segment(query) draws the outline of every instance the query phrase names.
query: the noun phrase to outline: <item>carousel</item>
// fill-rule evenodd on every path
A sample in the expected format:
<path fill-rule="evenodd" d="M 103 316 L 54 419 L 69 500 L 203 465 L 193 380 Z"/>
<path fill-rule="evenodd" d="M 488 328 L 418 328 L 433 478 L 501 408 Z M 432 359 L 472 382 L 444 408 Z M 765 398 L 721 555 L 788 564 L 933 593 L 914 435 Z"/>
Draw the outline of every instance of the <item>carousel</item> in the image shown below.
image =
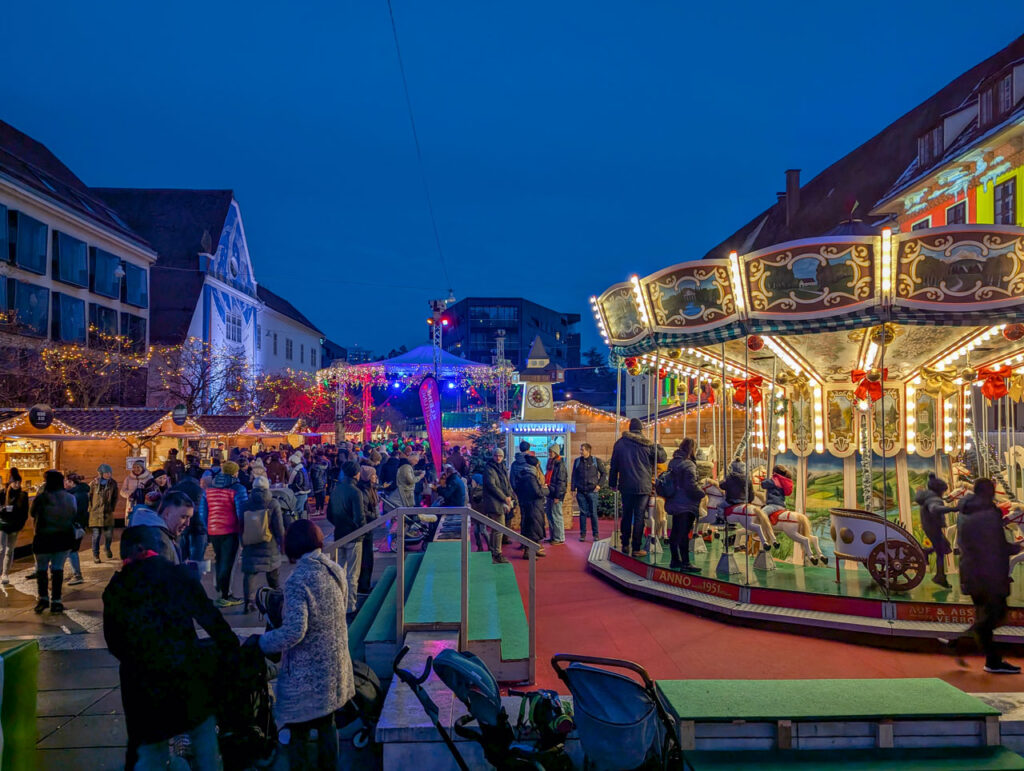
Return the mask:
<path fill-rule="evenodd" d="M 638 553 L 623 552 L 616 535 L 593 546 L 589 567 L 600 575 L 630 590 L 747 621 L 895 637 L 940 637 L 972 621 L 973 605 L 959 590 L 955 504 L 979 476 L 995 480 L 1008 539 L 1021 540 L 1023 448 L 1018 443 L 1019 404 L 1024 395 L 1024 229 L 1007 226 L 959 225 L 901 233 L 824 237 L 780 244 L 757 252 L 683 263 L 616 285 L 590 300 L 596 321 L 621 373 L 648 374 L 656 394 L 680 394 L 683 411 L 696 392 L 698 408 L 683 433 L 698 439 L 697 468 L 705 498 L 689 556 L 695 572 L 677 571 L 664 541 L 665 524 L 653 505 L 647 547 Z M 1007 624 L 997 634 L 1005 641 L 1024 642 L 1024 577 L 1016 577 Z M 672 456 L 681 434 L 664 435 L 656 413 L 647 430 Z M 725 495 L 730 475 L 746 491 L 739 500 Z"/>

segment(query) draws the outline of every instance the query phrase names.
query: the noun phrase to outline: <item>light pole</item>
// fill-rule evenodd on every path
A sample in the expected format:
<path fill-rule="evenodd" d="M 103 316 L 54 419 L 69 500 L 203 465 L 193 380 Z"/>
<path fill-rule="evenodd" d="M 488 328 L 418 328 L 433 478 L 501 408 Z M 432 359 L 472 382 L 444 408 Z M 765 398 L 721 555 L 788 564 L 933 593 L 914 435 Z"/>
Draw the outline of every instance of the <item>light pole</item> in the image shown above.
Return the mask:
<path fill-rule="evenodd" d="M 427 323 L 431 325 L 432 331 L 433 361 L 435 378 L 439 377 L 440 363 L 440 354 L 442 347 L 443 328 L 449 324 L 448 319 L 443 317 L 444 312 L 450 304 L 455 302 L 454 294 L 450 288 L 448 299 L 435 299 L 427 302 L 433 314 Z"/>

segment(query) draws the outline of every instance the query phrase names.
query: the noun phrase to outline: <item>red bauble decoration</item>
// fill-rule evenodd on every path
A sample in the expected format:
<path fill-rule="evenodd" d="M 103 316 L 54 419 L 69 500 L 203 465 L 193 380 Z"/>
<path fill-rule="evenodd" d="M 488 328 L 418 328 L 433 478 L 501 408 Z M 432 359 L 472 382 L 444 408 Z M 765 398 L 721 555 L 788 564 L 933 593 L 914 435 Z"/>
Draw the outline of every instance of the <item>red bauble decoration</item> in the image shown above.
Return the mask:
<path fill-rule="evenodd" d="M 755 352 L 759 351 L 764 348 L 765 344 L 764 339 L 758 335 L 752 335 L 747 338 L 747 346 L 750 351 Z"/>
<path fill-rule="evenodd" d="M 1002 334 L 1005 339 L 1012 342 L 1016 342 L 1024 337 L 1024 324 L 1018 323 L 1009 324 L 1002 330 Z"/>
<path fill-rule="evenodd" d="M 627 369 L 631 369 L 637 366 L 637 361 L 636 357 L 627 357 L 624 362 Z"/>
<path fill-rule="evenodd" d="M 663 380 L 667 377 L 668 373 L 666 369 L 662 368 L 660 369 L 659 370 L 659 378 Z"/>

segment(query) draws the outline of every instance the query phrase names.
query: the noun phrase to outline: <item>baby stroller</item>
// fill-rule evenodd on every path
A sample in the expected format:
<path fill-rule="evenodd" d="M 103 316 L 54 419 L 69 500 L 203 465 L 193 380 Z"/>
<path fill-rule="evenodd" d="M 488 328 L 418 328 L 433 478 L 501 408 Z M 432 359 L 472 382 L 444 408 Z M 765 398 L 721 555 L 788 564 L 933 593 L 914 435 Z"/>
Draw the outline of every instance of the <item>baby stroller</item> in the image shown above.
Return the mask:
<path fill-rule="evenodd" d="M 518 725 L 513 729 L 501 700 L 498 684 L 485 664 L 475 654 L 444 649 L 437 656 L 428 658 L 423 672 L 419 676 L 400 668 L 401 661 L 409 650 L 407 646 L 400 651 L 393 664 L 394 674 L 413 691 L 452 754 L 460 769 L 469 771 L 469 767 L 449 734 L 440 721 L 438 708 L 422 685 L 428 678 L 432 669 L 470 712 L 454 721 L 453 730 L 459 737 L 480 744 L 486 761 L 500 771 L 510 771 L 514 769 L 535 769 L 551 771 L 567 771 L 574 767 L 564 749 L 565 735 L 573 728 L 572 720 L 560 704 L 548 710 L 531 709 L 533 724 L 525 724 L 523 711 Z M 521 694 L 533 704 L 552 704 L 548 698 L 532 699 L 539 694 L 546 696 L 549 692 Z"/>
<path fill-rule="evenodd" d="M 436 514 L 430 513 L 424 509 L 421 513 L 405 515 L 405 550 L 423 550 L 433 537 L 433 532 L 437 525 L 438 519 Z M 392 511 L 403 506 L 396 496 L 382 496 L 381 500 L 383 504 L 383 517 L 392 518 Z M 390 544 L 394 534 L 388 533 L 388 551 L 396 550 Z"/>
<path fill-rule="evenodd" d="M 355 689 L 355 696 L 335 713 L 335 725 L 339 730 L 360 719 L 363 725 L 352 738 L 353 744 L 357 749 L 364 749 L 374 740 L 376 726 L 382 710 L 385 695 L 378 678 L 365 662 L 353 660 L 353 673 Z M 266 628 L 270 630 L 281 625 L 283 606 L 283 590 L 263 586 L 258 589 L 255 595 L 255 604 L 260 614 L 266 621 Z M 270 658 L 275 661 L 280 661 L 280 653 Z"/>
<path fill-rule="evenodd" d="M 676 739 L 676 726 L 666 710 L 647 671 L 638 664 L 622 660 L 566 654 L 558 654 L 552 658 L 552 665 L 558 676 L 567 686 L 572 696 L 579 738 L 585 755 L 585 768 L 601 771 L 626 771 L 630 769 L 665 769 L 681 767 L 682 759 Z M 610 669 L 629 670 L 640 678 L 642 682 Z"/>
<path fill-rule="evenodd" d="M 237 667 L 228 667 L 220 672 L 217 692 L 221 695 L 218 701 L 216 713 L 219 730 L 219 744 L 225 771 L 239 771 L 258 765 L 267 765 L 272 759 L 276 750 L 278 734 L 272 711 L 273 701 L 269 685 L 272 674 L 258 645 L 248 642 L 239 651 Z M 227 672 L 232 674 L 225 678 Z"/>

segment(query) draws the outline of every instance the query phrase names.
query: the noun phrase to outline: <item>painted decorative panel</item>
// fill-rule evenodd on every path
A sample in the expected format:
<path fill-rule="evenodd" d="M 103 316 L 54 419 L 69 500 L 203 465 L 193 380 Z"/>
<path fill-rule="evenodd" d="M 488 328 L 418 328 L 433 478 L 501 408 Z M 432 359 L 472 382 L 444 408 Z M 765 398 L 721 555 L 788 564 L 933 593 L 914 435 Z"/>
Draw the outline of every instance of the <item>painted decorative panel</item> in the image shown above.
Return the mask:
<path fill-rule="evenodd" d="M 826 393 L 825 437 L 826 449 L 832 454 L 838 457 L 845 457 L 852 456 L 857 451 L 856 416 L 856 402 L 853 389 L 828 389 Z"/>
<path fill-rule="evenodd" d="M 937 405 L 935 396 L 929 393 L 919 393 L 916 398 L 916 403 L 913 410 L 915 419 L 914 423 L 915 435 L 914 443 L 916 447 L 917 454 L 926 457 L 933 457 L 936 449 Z"/>
<path fill-rule="evenodd" d="M 736 312 L 727 266 L 704 263 L 674 267 L 643 282 L 653 313 L 655 325 L 660 327 L 683 328 L 719 322 Z"/>
<path fill-rule="evenodd" d="M 940 304 L 947 309 L 950 305 L 1019 302 L 1024 290 L 1024 238 L 1017 233 L 1003 233 L 987 229 L 962 232 L 929 232 L 904 236 L 899 244 L 896 289 L 897 298 L 907 304 Z"/>
<path fill-rule="evenodd" d="M 789 450 L 799 457 L 806 457 L 812 453 L 814 446 L 814 408 L 813 395 L 810 389 L 795 389 L 789 401 L 789 418 L 788 422 L 789 434 Z"/>
<path fill-rule="evenodd" d="M 613 341 L 630 341 L 646 333 L 638 310 L 632 286 L 628 284 L 623 284 L 610 290 L 600 299 L 599 303 L 609 336 Z"/>
<path fill-rule="evenodd" d="M 873 448 L 876 453 L 891 457 L 902 447 L 902 388 L 894 387 L 886 387 L 881 398 L 873 403 L 870 411 L 872 444 Z"/>
<path fill-rule="evenodd" d="M 750 311 L 751 315 L 805 313 L 837 310 L 870 302 L 874 300 L 873 243 L 843 243 L 797 242 L 782 250 L 752 256 L 745 259 Z"/>

